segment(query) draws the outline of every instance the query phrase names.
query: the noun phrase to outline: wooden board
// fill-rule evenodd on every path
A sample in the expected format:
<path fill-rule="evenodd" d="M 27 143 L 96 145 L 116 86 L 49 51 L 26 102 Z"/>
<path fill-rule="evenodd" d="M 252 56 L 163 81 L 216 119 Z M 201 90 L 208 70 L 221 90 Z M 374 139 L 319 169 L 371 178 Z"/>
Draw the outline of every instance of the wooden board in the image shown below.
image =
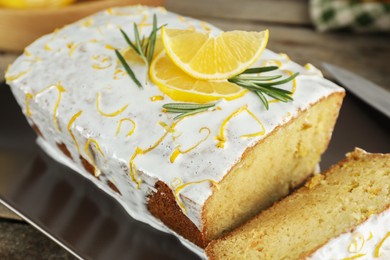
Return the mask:
<path fill-rule="evenodd" d="M 23 10 L 0 8 L 0 33 L 1 37 L 0 46 L 0 50 L 16 51 L 21 50 L 38 37 L 50 32 L 57 28 L 78 20 L 90 14 L 115 6 L 121 6 L 139 4 L 152 5 L 156 6 L 164 4 L 165 0 L 107 0 L 103 1 L 87 1 L 61 8 L 45 9 Z"/>

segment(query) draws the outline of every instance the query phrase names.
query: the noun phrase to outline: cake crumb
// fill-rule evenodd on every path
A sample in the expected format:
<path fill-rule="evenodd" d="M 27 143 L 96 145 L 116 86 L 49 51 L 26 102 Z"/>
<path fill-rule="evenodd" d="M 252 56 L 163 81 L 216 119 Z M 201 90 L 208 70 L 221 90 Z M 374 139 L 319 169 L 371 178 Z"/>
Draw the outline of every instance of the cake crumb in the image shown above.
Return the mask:
<path fill-rule="evenodd" d="M 308 189 L 312 189 L 317 186 L 321 184 L 322 183 L 324 179 L 324 175 L 320 174 L 315 174 L 305 185 Z"/>

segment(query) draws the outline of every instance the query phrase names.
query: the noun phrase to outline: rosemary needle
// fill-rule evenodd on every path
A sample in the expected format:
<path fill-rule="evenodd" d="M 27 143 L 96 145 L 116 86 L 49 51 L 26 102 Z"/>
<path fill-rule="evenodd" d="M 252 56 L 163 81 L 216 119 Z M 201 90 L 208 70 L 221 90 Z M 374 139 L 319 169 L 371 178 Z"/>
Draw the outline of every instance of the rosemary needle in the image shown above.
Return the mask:
<path fill-rule="evenodd" d="M 290 91 L 275 87 L 273 86 L 284 84 L 295 79 L 295 77 L 300 73 L 296 73 L 282 80 L 272 81 L 278 79 L 282 77 L 282 75 L 267 76 L 257 75 L 252 74 L 260 74 L 258 73 L 273 71 L 279 68 L 275 66 L 270 66 L 266 67 L 251 68 L 246 70 L 240 74 L 228 79 L 229 82 L 234 83 L 253 92 L 257 95 L 264 106 L 268 111 L 269 105 L 268 101 L 265 96 L 266 95 L 271 97 L 282 102 L 287 102 L 293 100 L 291 96 L 292 92 Z"/>
<path fill-rule="evenodd" d="M 191 115 L 206 111 L 210 108 L 215 106 L 215 103 L 202 104 L 192 103 L 168 103 L 163 105 L 164 111 L 168 113 L 175 113 L 179 114 L 173 119 L 175 120 Z"/>
<path fill-rule="evenodd" d="M 134 82 L 138 87 L 142 88 L 142 86 L 141 84 L 136 77 L 134 73 L 124 58 L 116 48 L 115 51 L 115 52 L 118 58 L 122 65 L 125 69 L 127 73 Z"/>
<path fill-rule="evenodd" d="M 136 23 L 133 24 L 134 36 L 134 43 L 129 37 L 124 30 L 120 29 L 120 31 L 127 44 L 144 60 L 147 65 L 148 69 L 152 60 L 156 43 L 157 33 L 163 26 L 157 27 L 157 17 L 155 13 L 153 16 L 153 25 L 152 30 L 150 34 L 146 39 L 144 35 L 141 39 L 138 27 Z M 136 77 L 132 69 L 118 50 L 114 50 L 119 60 L 125 69 L 127 73 L 137 86 L 142 88 L 142 85 Z"/>
<path fill-rule="evenodd" d="M 235 76 L 227 80 L 230 82 L 236 84 L 251 91 L 257 95 L 264 106 L 268 111 L 269 107 L 269 103 L 266 97 L 266 95 L 282 102 L 287 102 L 293 100 L 291 96 L 292 92 L 276 87 L 278 85 L 284 84 L 295 79 L 295 77 L 300 73 L 296 73 L 284 79 L 278 80 L 283 76 L 281 75 L 264 76 L 259 74 L 261 73 L 273 71 L 279 68 L 276 66 L 268 66 L 264 67 L 250 68 Z M 163 26 L 157 27 L 157 17 L 154 13 L 151 33 L 146 39 L 144 35 L 141 39 L 138 27 L 136 23 L 133 24 L 134 36 L 134 41 L 131 41 L 129 37 L 121 28 L 120 31 L 128 45 L 139 55 L 143 58 L 149 68 L 154 52 L 157 37 L 157 33 Z M 162 105 L 166 112 L 179 114 L 175 119 L 205 111 L 216 105 L 214 104 L 178 103 L 169 103 L 169 104 Z M 134 81 L 137 86 L 142 88 L 141 84 L 124 58 L 118 50 L 115 50 L 116 55 L 130 77 Z"/>
<path fill-rule="evenodd" d="M 287 90 L 275 87 L 274 86 L 283 84 L 295 79 L 295 77 L 300 73 L 296 73 L 282 80 L 276 80 L 281 78 L 282 75 L 265 76 L 259 75 L 252 75 L 275 70 L 279 68 L 275 66 L 265 67 L 251 68 L 246 70 L 240 74 L 228 79 L 229 82 L 236 84 L 251 91 L 257 95 L 267 111 L 269 108 L 269 103 L 266 97 L 266 95 L 282 102 L 286 102 L 294 100 L 291 96 L 292 92 Z M 206 111 L 210 108 L 215 106 L 215 103 L 202 104 L 192 103 L 169 103 L 163 105 L 164 112 L 179 114 L 174 119 L 179 119 L 183 117 Z"/>

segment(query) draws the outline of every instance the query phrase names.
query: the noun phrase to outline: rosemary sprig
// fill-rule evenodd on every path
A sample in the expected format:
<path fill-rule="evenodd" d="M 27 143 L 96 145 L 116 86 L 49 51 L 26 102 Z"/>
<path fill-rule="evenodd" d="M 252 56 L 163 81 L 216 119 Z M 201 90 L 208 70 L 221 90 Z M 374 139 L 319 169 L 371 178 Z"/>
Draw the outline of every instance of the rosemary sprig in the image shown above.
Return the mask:
<path fill-rule="evenodd" d="M 293 100 L 291 96 L 292 92 L 290 91 L 275 87 L 274 86 L 280 85 L 288 82 L 294 79 L 299 73 L 296 73 L 282 80 L 276 80 L 281 78 L 282 75 L 263 76 L 259 75 L 252 75 L 279 69 L 275 66 L 265 67 L 251 68 L 246 70 L 240 74 L 228 79 L 228 81 L 238 85 L 251 91 L 257 95 L 267 110 L 269 109 L 269 103 L 266 96 L 268 96 L 280 101 L 285 102 Z M 190 103 L 170 103 L 163 105 L 165 112 L 172 113 L 178 113 L 179 115 L 174 118 L 175 120 L 186 116 L 191 115 L 205 111 L 214 106 L 215 106 L 215 103 L 204 104 Z"/>
<path fill-rule="evenodd" d="M 263 72 L 267 72 L 275 70 L 279 68 L 275 66 L 265 67 L 251 68 L 246 70 L 240 74 L 228 79 L 228 81 L 236 84 L 251 91 L 257 95 L 267 110 L 269 109 L 269 104 L 267 99 L 265 95 L 269 96 L 273 98 L 282 102 L 287 102 L 293 100 L 291 96 L 292 92 L 290 91 L 275 87 L 274 86 L 283 84 L 288 82 L 294 79 L 299 73 L 296 73 L 287 78 L 276 81 L 272 81 L 282 77 L 282 75 L 269 76 L 253 75 L 251 74 L 258 74 Z"/>
<path fill-rule="evenodd" d="M 267 72 L 276 70 L 279 68 L 276 66 L 266 66 L 268 67 L 263 67 L 251 68 L 247 69 L 239 75 L 246 74 L 253 74 Z"/>
<path fill-rule="evenodd" d="M 179 119 L 183 117 L 199 113 L 205 111 L 206 111 L 210 108 L 215 106 L 215 103 L 202 104 L 192 103 L 168 103 L 163 105 L 164 111 L 168 113 L 175 113 L 179 114 L 173 119 L 175 120 Z"/>
<path fill-rule="evenodd" d="M 139 82 L 134 73 L 124 58 L 119 51 L 115 49 L 115 52 L 119 60 L 125 69 L 127 73 L 130 77 L 135 83 L 139 88 L 142 88 L 142 86 L 140 82 Z"/>
<path fill-rule="evenodd" d="M 133 24 L 134 34 L 134 42 L 131 41 L 129 37 L 124 30 L 120 29 L 122 35 L 127 43 L 145 62 L 149 70 L 150 63 L 153 57 L 157 35 L 157 33 L 164 25 L 157 27 L 157 18 L 155 13 L 153 16 L 153 27 L 151 32 L 146 39 L 144 35 L 141 39 L 138 27 L 136 23 Z M 119 60 L 124 67 L 127 73 L 134 82 L 135 82 L 138 87 L 142 87 L 142 86 L 132 70 L 124 58 L 117 49 L 115 51 L 117 56 Z"/>
<path fill-rule="evenodd" d="M 262 76 L 258 74 L 262 73 L 277 70 L 278 66 L 270 66 L 264 67 L 251 68 L 227 80 L 251 91 L 257 95 L 267 110 L 269 109 L 269 104 L 266 95 L 280 101 L 285 102 L 293 100 L 291 96 L 292 92 L 276 87 L 275 86 L 286 83 L 294 79 L 299 73 L 296 73 L 285 79 L 279 80 L 283 75 Z M 120 29 L 120 31 L 125 40 L 128 44 L 145 62 L 149 71 L 149 67 L 153 57 L 158 32 L 164 25 L 157 27 L 157 18 L 155 14 L 153 16 L 153 27 L 151 32 L 146 39 L 144 35 L 141 39 L 137 23 L 133 23 L 134 31 L 134 42 L 131 40 L 124 30 Z M 163 107 L 168 113 L 177 113 L 180 114 L 173 119 L 175 119 L 205 111 L 216 104 L 177 103 L 164 104 Z M 134 81 L 137 86 L 142 88 L 140 81 L 136 78 L 135 74 L 119 51 L 115 50 L 117 56 L 130 78 Z"/>

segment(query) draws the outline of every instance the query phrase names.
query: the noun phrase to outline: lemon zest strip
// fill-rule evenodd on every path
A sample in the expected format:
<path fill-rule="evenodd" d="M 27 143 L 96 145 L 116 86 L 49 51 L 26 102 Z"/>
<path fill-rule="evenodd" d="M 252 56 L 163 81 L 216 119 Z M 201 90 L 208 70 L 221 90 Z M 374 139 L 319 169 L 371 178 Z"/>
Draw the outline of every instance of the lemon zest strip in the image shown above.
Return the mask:
<path fill-rule="evenodd" d="M 47 42 L 44 46 L 44 50 L 47 51 L 52 51 L 52 49 Z"/>
<path fill-rule="evenodd" d="M 278 53 L 279 57 L 284 58 L 289 61 L 291 61 L 290 57 L 285 53 L 279 53 L 279 55 Z"/>
<path fill-rule="evenodd" d="M 79 46 L 85 43 L 91 42 L 89 43 L 95 43 L 99 42 L 98 40 L 94 39 L 93 39 L 85 42 L 73 43 L 75 42 L 69 42 L 66 46 L 68 47 L 69 51 L 69 57 L 72 57 L 73 54 Z"/>
<path fill-rule="evenodd" d="M 106 49 L 111 50 L 115 50 L 116 48 L 111 45 L 107 44 L 105 46 Z"/>
<path fill-rule="evenodd" d="M 92 18 L 86 18 L 88 19 L 84 19 L 81 23 L 81 26 L 85 27 L 89 27 L 93 25 L 94 21 L 94 19 Z"/>
<path fill-rule="evenodd" d="M 61 128 L 60 130 L 57 120 L 57 111 L 62 97 L 62 93 L 66 91 L 65 90 L 60 83 L 56 86 L 56 87 L 58 91 L 58 97 L 54 107 L 53 118 L 55 127 L 58 132 L 61 132 Z"/>
<path fill-rule="evenodd" d="M 128 105 L 129 104 L 127 104 L 118 110 L 111 113 L 107 113 L 102 111 L 100 105 L 100 99 L 101 95 L 99 91 L 96 96 L 96 106 L 98 113 L 102 115 L 103 116 L 109 117 L 113 117 L 117 116 L 123 112 L 123 111 L 127 109 Z"/>
<path fill-rule="evenodd" d="M 368 238 L 367 241 L 371 240 L 373 238 L 373 234 L 371 230 Z"/>
<path fill-rule="evenodd" d="M 148 148 L 144 150 L 143 149 L 143 154 L 145 154 L 151 151 L 157 147 L 163 140 L 168 134 L 170 132 L 165 132 L 164 135 L 159 138 L 157 142 Z"/>
<path fill-rule="evenodd" d="M 45 88 L 34 94 L 28 93 L 26 93 L 25 101 L 26 103 L 26 114 L 27 116 L 31 116 L 32 114 L 30 107 L 30 100 L 34 98 L 38 95 L 42 94 L 43 92 L 48 91 L 52 88 L 54 87 L 57 89 L 58 93 L 57 101 L 56 102 L 53 109 L 53 119 L 54 125 L 57 131 L 60 132 L 61 132 L 61 128 L 60 130 L 57 120 L 57 111 L 62 97 L 62 93 L 66 91 L 63 87 L 60 81 L 55 85 L 51 85 Z"/>
<path fill-rule="evenodd" d="M 32 114 L 30 107 L 30 100 L 33 99 L 34 96 L 30 93 L 26 93 L 25 98 L 26 110 L 26 114 L 29 118 Z"/>
<path fill-rule="evenodd" d="M 101 66 L 97 64 L 93 64 L 92 67 L 94 69 L 100 70 L 105 69 L 111 66 L 113 64 L 110 63 L 104 66 Z"/>
<path fill-rule="evenodd" d="M 164 122 L 160 121 L 157 123 L 164 128 L 166 132 L 173 133 L 176 131 L 170 126 Z"/>
<path fill-rule="evenodd" d="M 207 131 L 207 135 L 196 143 L 195 145 L 191 147 L 186 150 L 182 150 L 180 149 L 180 145 L 177 146 L 173 152 L 170 157 L 170 162 L 173 163 L 180 154 L 185 154 L 195 149 L 202 143 L 207 140 L 211 133 L 211 130 L 207 127 L 202 127 L 199 131 L 200 134 L 203 130 L 205 130 Z"/>
<path fill-rule="evenodd" d="M 154 96 L 150 97 L 150 100 L 153 102 L 164 100 L 164 97 L 160 95 L 156 95 L 158 96 Z"/>
<path fill-rule="evenodd" d="M 74 135 L 71 129 L 72 126 L 75 121 L 83 112 L 81 109 L 80 111 L 79 111 L 72 116 L 69 122 L 67 127 L 68 131 L 70 134 L 74 142 L 79 154 L 81 154 L 79 146 L 77 140 Z"/>
<path fill-rule="evenodd" d="M 179 206 L 182 210 L 185 215 L 187 212 L 187 210 L 179 195 L 180 192 L 185 188 L 191 185 L 200 184 L 205 182 L 209 182 L 218 189 L 218 184 L 216 181 L 209 179 L 199 180 L 201 181 L 188 182 L 183 184 L 181 180 L 178 178 L 176 178 L 172 181 L 171 186 L 176 181 L 180 185 L 176 185 L 172 188 L 174 188 L 174 195 L 177 202 Z"/>
<path fill-rule="evenodd" d="M 134 161 L 137 156 L 146 154 L 156 148 L 164 139 L 169 133 L 172 133 L 176 131 L 174 129 L 178 123 L 182 121 L 183 118 L 173 123 L 171 127 L 169 127 L 166 123 L 162 122 L 159 122 L 159 125 L 163 127 L 165 131 L 165 133 L 152 145 L 145 149 L 141 149 L 138 145 L 135 151 L 131 157 L 129 163 L 129 168 L 130 172 L 129 173 L 131 178 L 136 184 L 138 190 L 142 180 L 138 179 L 138 175 L 135 166 Z"/>
<path fill-rule="evenodd" d="M 361 251 L 363 249 L 365 242 L 364 236 L 360 233 L 356 233 L 358 234 L 354 234 L 353 241 L 349 244 L 348 248 L 348 252 L 351 253 L 357 253 Z M 360 246 L 359 248 L 359 241 L 361 241 Z"/>
<path fill-rule="evenodd" d="M 111 66 L 112 65 L 111 58 L 111 57 L 103 55 L 95 55 L 91 58 L 94 60 L 95 63 L 91 66 L 95 69 L 96 69 L 100 70 L 105 69 Z"/>
<path fill-rule="evenodd" d="M 357 254 L 355 255 L 354 255 L 350 257 L 343 258 L 342 260 L 350 260 L 359 258 L 364 256 L 367 254 Z"/>
<path fill-rule="evenodd" d="M 120 69 L 116 69 L 116 71 L 114 73 L 114 78 L 115 80 L 119 79 L 125 75 L 127 74 L 122 70 Z"/>
<path fill-rule="evenodd" d="M 76 43 L 73 42 L 71 42 L 67 44 L 67 46 L 69 49 L 69 55 L 71 58 L 74 52 L 77 48 L 77 47 L 81 45 L 81 43 L 74 44 Z"/>
<path fill-rule="evenodd" d="M 28 51 L 26 47 L 24 50 L 24 54 L 27 58 L 28 57 L 32 56 L 31 52 Z"/>
<path fill-rule="evenodd" d="M 90 159 L 91 161 L 91 163 L 94 167 L 94 173 L 95 177 L 98 177 L 101 173 L 99 169 L 98 169 L 96 165 L 95 160 L 91 152 L 90 151 L 90 145 L 91 143 L 95 144 L 95 146 L 98 152 L 104 157 L 104 154 L 101 149 L 100 146 L 96 140 L 92 138 L 88 138 L 84 148 L 85 152 Z"/>
<path fill-rule="evenodd" d="M 227 124 L 232 118 L 245 111 L 261 126 L 262 130 L 258 132 L 253 133 L 240 136 L 242 138 L 248 138 L 263 135 L 265 134 L 265 129 L 263 125 L 259 119 L 248 109 L 247 105 L 245 105 L 243 106 L 232 113 L 226 118 L 223 121 L 220 127 L 219 132 L 219 133 L 215 138 L 218 142 L 216 146 L 219 148 L 224 148 L 225 142 L 226 144 L 225 129 L 227 125 Z"/>
<path fill-rule="evenodd" d="M 140 33 L 142 31 L 143 27 L 149 26 L 153 25 L 149 23 L 146 23 L 148 16 L 149 15 L 144 14 L 140 23 L 138 23 L 138 26 L 137 24 L 139 31 L 140 29 Z"/>
<path fill-rule="evenodd" d="M 169 132 L 166 131 L 153 145 L 148 148 L 144 150 L 137 146 L 136 150 L 135 151 L 131 157 L 129 164 L 130 172 L 130 176 L 133 182 L 134 181 L 136 183 L 137 187 L 138 190 L 142 181 L 141 179 L 138 179 L 138 175 L 137 170 L 136 170 L 134 161 L 137 156 L 139 155 L 143 155 L 149 152 L 157 147 L 163 140 L 168 134 Z"/>
<path fill-rule="evenodd" d="M 122 12 L 115 10 L 112 8 L 108 8 L 106 11 L 107 14 L 117 16 L 131 16 L 134 14 L 123 12 Z"/>
<path fill-rule="evenodd" d="M 390 237 L 390 232 L 388 232 L 385 236 L 380 242 L 375 249 L 374 257 L 379 257 L 380 255 L 380 250 L 385 241 Z"/>
<path fill-rule="evenodd" d="M 248 114 L 260 125 L 262 129 L 261 131 L 249 134 L 242 135 L 239 137 L 244 138 L 248 138 L 264 135 L 265 133 L 265 128 L 261 121 L 248 109 L 247 108 L 245 109 Z"/>
<path fill-rule="evenodd" d="M 265 60 L 262 65 L 263 66 L 271 66 L 276 65 L 274 66 L 281 67 L 283 65 L 281 61 L 276 59 L 268 59 L 270 60 Z"/>
<path fill-rule="evenodd" d="M 128 118 L 123 118 L 121 119 L 120 120 L 118 126 L 116 130 L 116 137 L 120 132 L 120 130 L 123 122 L 126 121 L 130 122 L 132 124 L 132 128 L 131 129 L 126 136 L 127 137 L 131 136 L 134 132 L 136 128 L 136 124 L 132 119 Z"/>
<path fill-rule="evenodd" d="M 212 29 L 208 26 L 206 22 L 202 21 L 201 24 L 203 30 L 207 32 L 210 32 L 211 30 Z"/>
<path fill-rule="evenodd" d="M 129 173 L 132 180 L 132 181 L 136 183 L 136 186 L 138 190 L 142 181 L 141 179 L 138 179 L 138 174 L 136 169 L 135 168 L 134 160 L 139 154 L 143 154 L 143 152 L 141 148 L 137 146 L 135 151 L 131 157 L 129 163 Z"/>
<path fill-rule="evenodd" d="M 4 74 L 6 74 L 5 79 L 6 77 L 6 81 L 13 81 L 19 78 L 24 75 L 30 71 L 30 68 L 29 70 L 20 72 L 15 75 L 8 75 L 8 71 L 10 67 L 11 66 L 9 66 L 6 73 Z"/>

